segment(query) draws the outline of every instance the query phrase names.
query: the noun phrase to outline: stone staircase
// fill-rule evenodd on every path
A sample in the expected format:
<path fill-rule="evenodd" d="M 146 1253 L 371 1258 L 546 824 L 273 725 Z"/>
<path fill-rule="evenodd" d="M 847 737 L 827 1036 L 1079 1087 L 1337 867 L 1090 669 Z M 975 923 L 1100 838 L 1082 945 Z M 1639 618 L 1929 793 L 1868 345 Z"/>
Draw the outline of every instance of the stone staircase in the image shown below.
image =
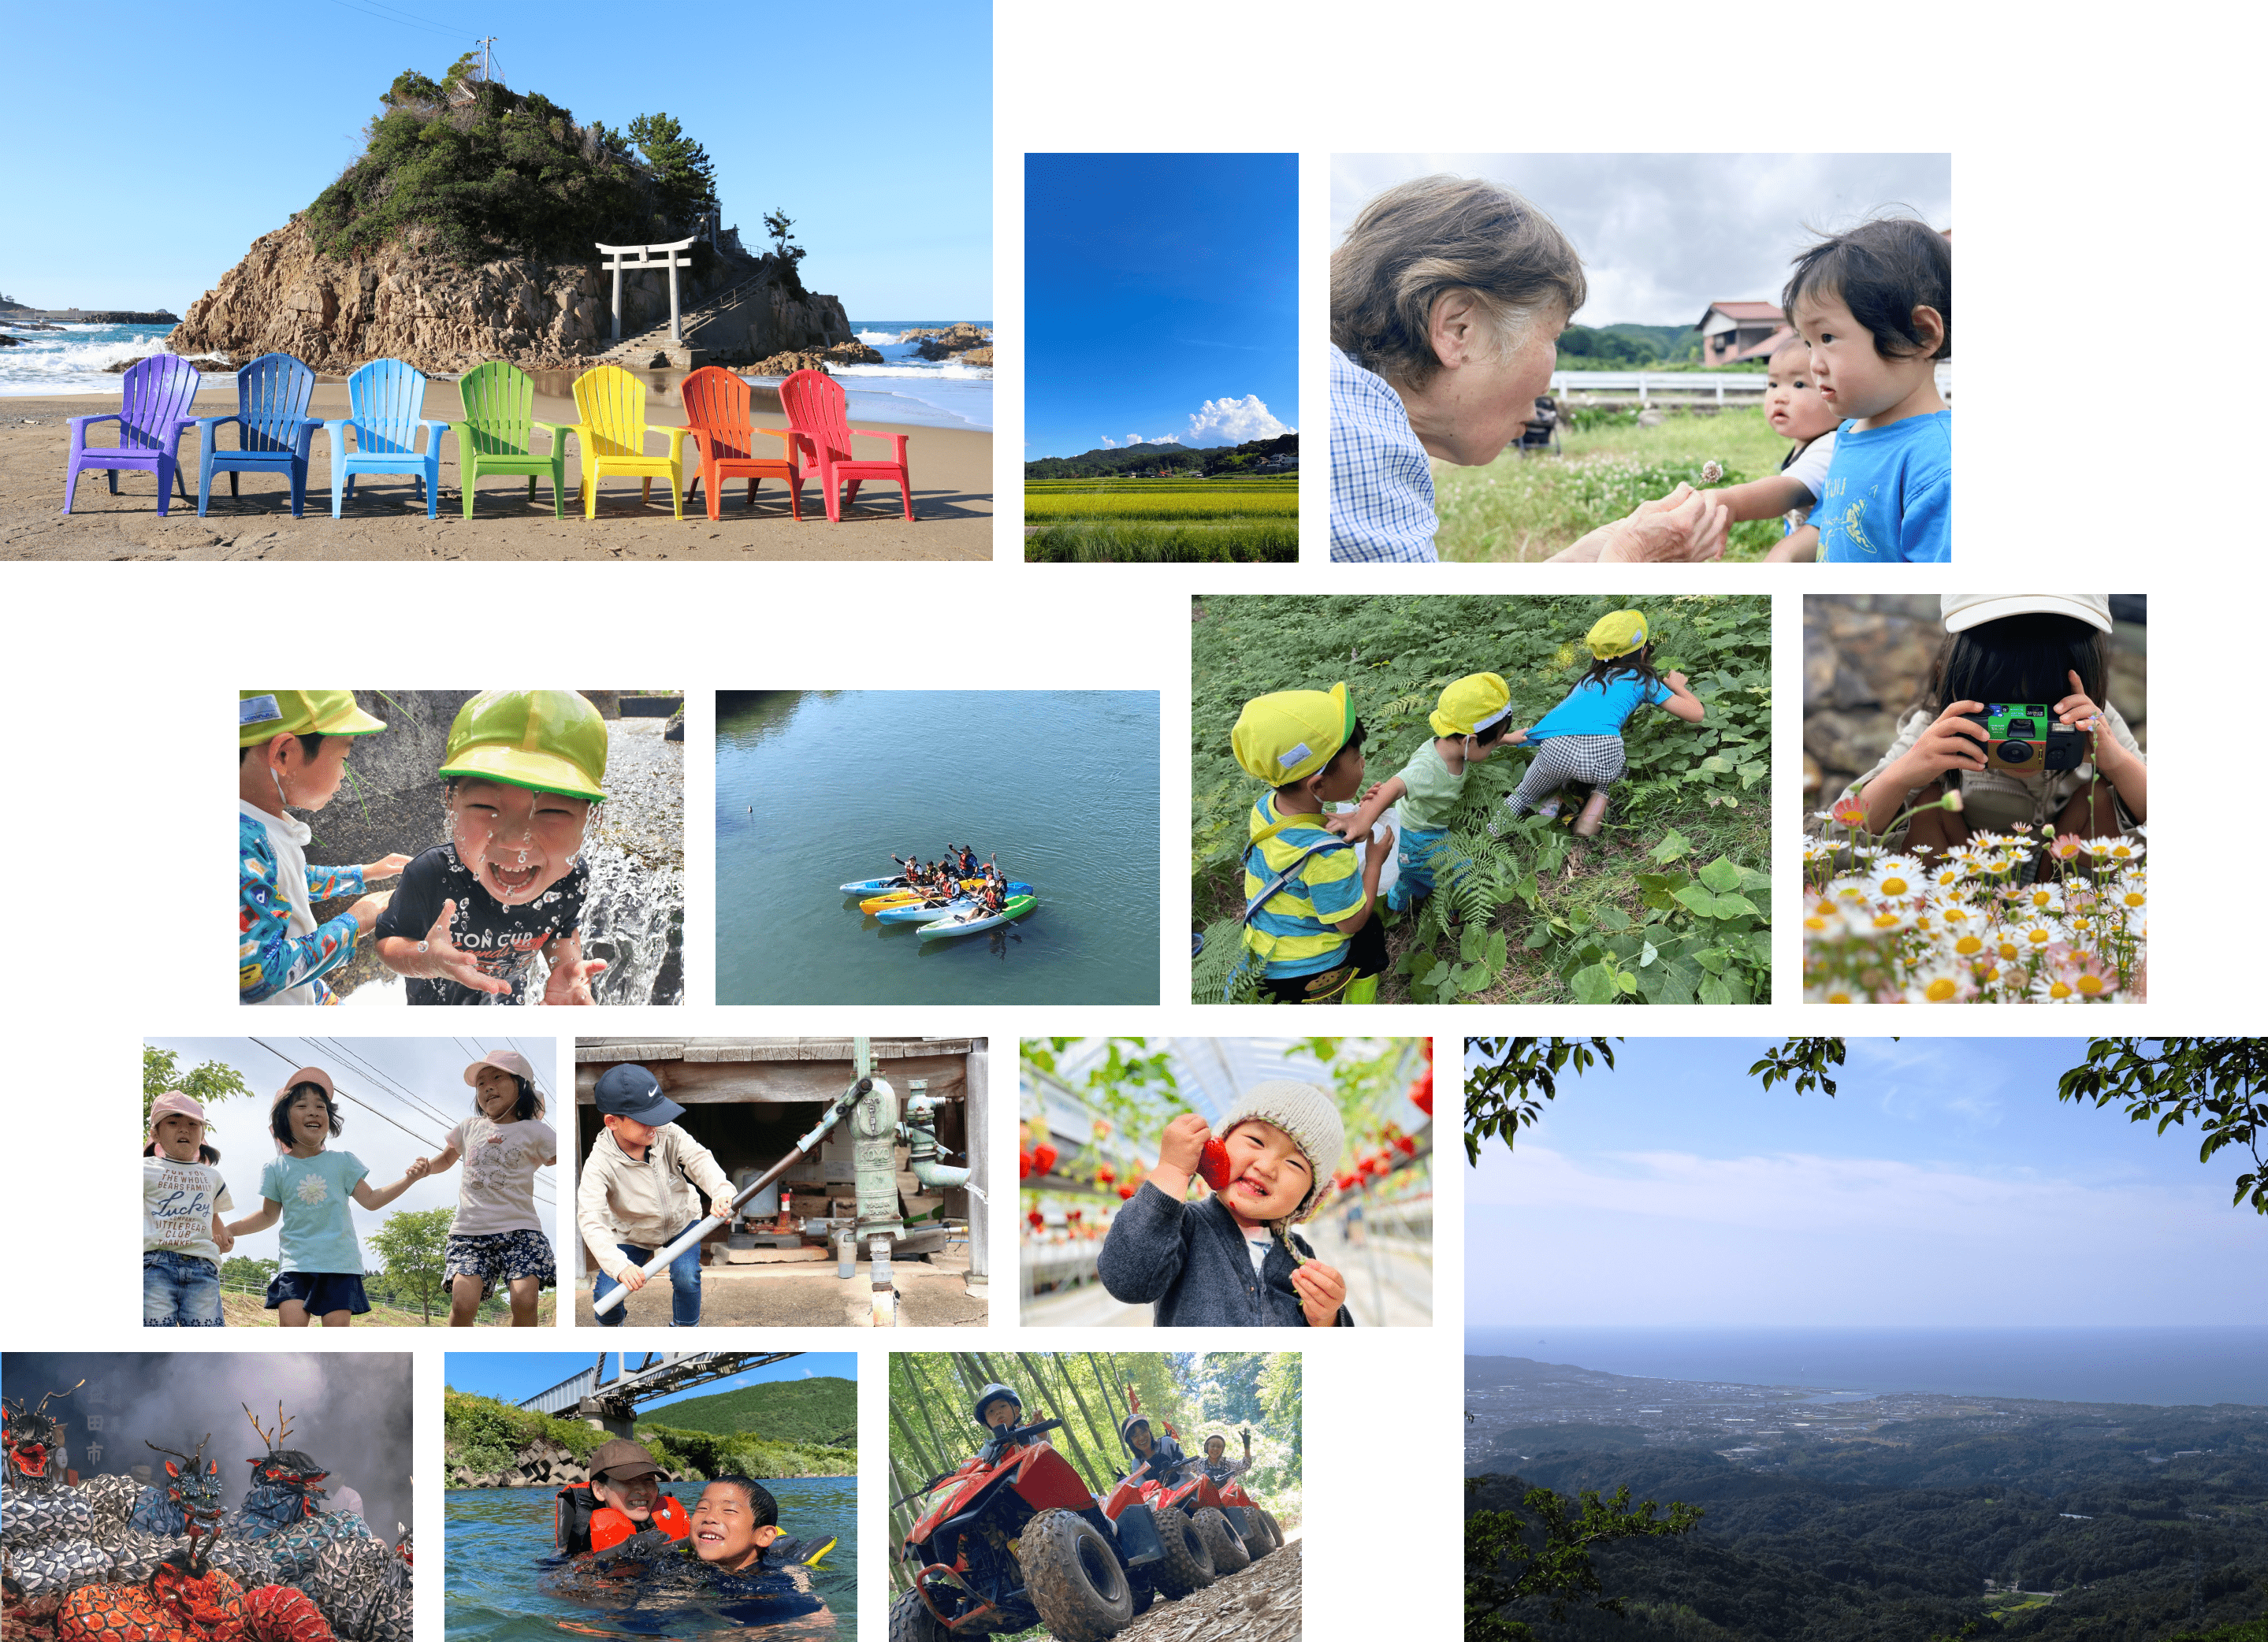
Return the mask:
<path fill-rule="evenodd" d="M 668 321 L 665 321 L 608 346 L 598 357 L 600 361 L 634 369 L 648 367 L 656 356 L 666 356 L 673 367 L 689 370 L 703 364 L 708 350 L 686 343 L 672 343 Z M 680 313 L 679 334 L 690 339 L 716 320 L 733 318 L 747 303 L 768 301 L 769 274 L 760 271 Z"/>

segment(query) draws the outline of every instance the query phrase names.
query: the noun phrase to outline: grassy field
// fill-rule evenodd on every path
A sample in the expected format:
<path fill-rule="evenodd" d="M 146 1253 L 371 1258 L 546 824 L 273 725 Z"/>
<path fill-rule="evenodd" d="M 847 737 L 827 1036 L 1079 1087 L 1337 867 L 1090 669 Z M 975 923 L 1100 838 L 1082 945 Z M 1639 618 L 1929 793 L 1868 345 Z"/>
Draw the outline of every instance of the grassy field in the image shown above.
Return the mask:
<path fill-rule="evenodd" d="M 1669 415 L 1659 427 L 1639 428 L 1630 419 L 1582 431 L 1562 428 L 1563 455 L 1506 453 L 1483 468 L 1436 465 L 1437 510 L 1441 522 L 1435 548 L 1444 561 L 1530 561 L 1548 557 L 1595 527 L 1627 515 L 1639 503 L 1667 495 L 1681 482 L 1699 485 L 1702 463 L 1714 459 L 1724 467 L 1727 485 L 1775 474 L 1790 445 L 1771 430 L 1761 409 L 1741 409 L 1710 416 Z M 1777 519 L 1734 524 L 1727 543 L 1727 559 L 1759 560 L 1782 535 Z"/>
<path fill-rule="evenodd" d="M 1087 480 L 1027 481 L 1025 496 L 1025 522 L 1036 528 L 1026 538 L 1027 562 L 1247 563 L 1297 561 L 1298 482 L 1296 476 L 1241 479 Z"/>
<path fill-rule="evenodd" d="M 1564 696 L 1588 661 L 1576 641 L 1599 615 L 1635 601 L 1654 624 L 1660 666 L 1685 671 L 1710 714 L 1696 726 L 1649 709 L 1625 729 L 1628 764 L 1599 837 L 1577 842 L 1565 828 L 1530 815 L 1498 838 L 1485 830 L 1531 756 L 1517 747 L 1476 765 L 1453 824 L 1453 849 L 1465 864 L 1415 915 L 1384 915 L 1392 967 L 1377 991 L 1380 1003 L 1746 1003 L 1769 1000 L 1770 609 L 1766 598 L 1709 595 L 1640 598 L 1624 595 L 1214 597 L 1199 600 L 1192 629 L 1192 904 L 1207 941 L 1193 973 L 1192 1002 L 1220 1002 L 1238 961 L 1248 813 L 1260 789 L 1233 763 L 1228 737 L 1244 701 L 1269 690 L 1322 687 L 1344 677 L 1368 733 L 1366 783 L 1387 779 L 1431 733 L 1425 721 L 1444 684 L 1473 671 L 1498 671 L 1508 683 L 1518 722 L 1529 725 Z"/>

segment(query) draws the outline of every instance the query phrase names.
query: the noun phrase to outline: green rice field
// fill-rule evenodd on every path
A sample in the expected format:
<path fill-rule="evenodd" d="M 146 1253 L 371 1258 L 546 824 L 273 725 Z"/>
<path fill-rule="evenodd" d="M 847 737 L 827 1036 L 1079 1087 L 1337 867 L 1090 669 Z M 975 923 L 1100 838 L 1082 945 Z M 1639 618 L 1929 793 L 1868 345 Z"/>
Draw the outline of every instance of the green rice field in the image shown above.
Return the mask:
<path fill-rule="evenodd" d="M 1298 555 L 1298 482 L 1296 475 L 1264 478 L 1130 480 L 1126 479 L 1027 481 L 1024 520 L 1035 529 L 1027 534 L 1026 556 L 1028 562 L 1292 562 Z"/>

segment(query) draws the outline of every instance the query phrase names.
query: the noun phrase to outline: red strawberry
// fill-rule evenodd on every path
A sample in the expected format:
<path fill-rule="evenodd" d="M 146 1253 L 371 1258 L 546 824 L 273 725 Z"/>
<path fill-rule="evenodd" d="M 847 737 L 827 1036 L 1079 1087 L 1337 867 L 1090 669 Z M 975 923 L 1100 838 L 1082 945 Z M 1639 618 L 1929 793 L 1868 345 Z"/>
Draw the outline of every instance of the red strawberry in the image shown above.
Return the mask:
<path fill-rule="evenodd" d="M 1199 1175 L 1209 1188 L 1217 1192 L 1224 1190 L 1231 1179 L 1229 1161 L 1225 1145 L 1219 1139 L 1209 1138 L 1204 1145 L 1198 1169 Z"/>
<path fill-rule="evenodd" d="M 1032 1173 L 1034 1161 L 1033 1155 L 1030 1151 L 1021 1151 L 1019 1155 L 1020 1178 L 1028 1178 Z"/>
<path fill-rule="evenodd" d="M 1433 1075 L 1430 1069 L 1413 1085 L 1410 1097 L 1412 1103 L 1422 1112 L 1431 1117 L 1433 1110 Z"/>
<path fill-rule="evenodd" d="M 1122 1200 L 1130 1199 L 1135 1195 L 1138 1189 L 1130 1184 L 1120 1184 L 1117 1189 L 1117 1194 Z"/>
<path fill-rule="evenodd" d="M 1043 1143 L 1032 1147 L 1031 1157 L 1035 1173 L 1043 1175 L 1051 1173 L 1058 1156 L 1057 1149 L 1051 1145 Z"/>
<path fill-rule="evenodd" d="M 1094 1177 L 1096 1184 L 1109 1184 L 1116 1179 L 1115 1169 L 1108 1164 L 1097 1165 Z"/>
<path fill-rule="evenodd" d="M 1029 1212 L 1027 1218 L 1029 1223 L 1035 1230 L 1042 1229 L 1044 1225 L 1044 1216 L 1041 1211 L 1035 1209 Z"/>
<path fill-rule="evenodd" d="M 1414 1138 L 1405 1135 L 1395 1138 L 1393 1145 L 1405 1156 L 1414 1155 L 1418 1144 Z"/>

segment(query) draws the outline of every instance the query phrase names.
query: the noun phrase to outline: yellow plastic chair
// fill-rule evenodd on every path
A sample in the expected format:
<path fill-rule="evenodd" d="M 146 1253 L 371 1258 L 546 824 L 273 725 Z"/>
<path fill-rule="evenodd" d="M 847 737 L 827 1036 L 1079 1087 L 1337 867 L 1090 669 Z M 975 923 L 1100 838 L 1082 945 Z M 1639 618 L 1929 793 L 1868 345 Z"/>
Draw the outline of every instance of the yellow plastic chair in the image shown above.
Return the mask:
<path fill-rule="evenodd" d="M 674 515 L 681 522 L 684 483 L 682 446 L 690 430 L 681 425 L 649 428 L 645 419 L 646 387 L 633 375 L 618 366 L 605 364 L 584 372 L 572 385 L 579 422 L 569 431 L 575 435 L 580 454 L 581 493 L 586 519 L 594 519 L 598 482 L 608 475 L 642 478 L 642 499 L 650 503 L 653 478 L 666 477 L 671 490 Z M 667 456 L 648 455 L 645 447 L 649 432 L 659 432 L 669 438 Z"/>

